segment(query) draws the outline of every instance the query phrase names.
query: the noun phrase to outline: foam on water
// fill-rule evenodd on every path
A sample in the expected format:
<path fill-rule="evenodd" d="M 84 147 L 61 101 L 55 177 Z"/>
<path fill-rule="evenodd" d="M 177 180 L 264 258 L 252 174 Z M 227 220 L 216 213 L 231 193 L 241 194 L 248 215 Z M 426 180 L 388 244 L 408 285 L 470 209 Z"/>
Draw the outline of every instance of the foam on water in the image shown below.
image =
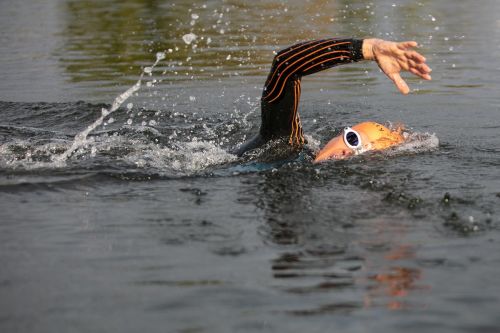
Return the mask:
<path fill-rule="evenodd" d="M 421 153 L 429 151 L 433 151 L 439 147 L 439 140 L 436 134 L 425 133 L 417 132 L 406 132 L 404 134 L 406 139 L 404 143 L 398 146 L 393 149 L 388 151 L 388 154 L 415 153 Z"/>
<path fill-rule="evenodd" d="M 90 138 L 72 153 L 72 160 L 77 161 L 74 166 L 84 165 L 88 168 L 102 169 L 108 167 L 114 169 L 119 165 L 119 172 L 136 171 L 149 174 L 157 174 L 167 176 L 174 176 L 191 175 L 205 170 L 210 166 L 228 163 L 235 160 L 236 156 L 229 153 L 214 143 L 205 141 L 173 142 L 167 147 L 153 142 L 148 142 L 142 139 L 134 139 L 127 135 L 103 135 Z M 23 140 L 17 140 L 10 143 L 0 145 L 0 168 L 30 170 L 43 168 L 50 169 L 58 168 L 50 159 L 52 155 L 65 149 L 65 144 L 55 142 L 34 146 L 31 142 Z"/>
<path fill-rule="evenodd" d="M 10 169 L 22 168 L 27 170 L 53 166 L 54 162 L 46 162 L 37 160 L 37 157 L 42 155 L 46 156 L 47 154 L 51 155 L 56 148 L 56 145 L 52 143 L 47 144 L 34 148 L 31 142 L 24 140 L 17 140 L 0 145 L 0 167 Z"/>
<path fill-rule="evenodd" d="M 143 147 L 146 149 L 138 149 L 133 153 L 126 156 L 124 160 L 141 168 L 154 169 L 162 173 L 173 171 L 177 175 L 188 175 L 205 170 L 208 167 L 228 163 L 234 161 L 237 157 L 214 144 L 210 142 L 202 141 L 193 141 L 189 142 L 176 142 L 174 147 L 164 147 L 156 146 Z"/>

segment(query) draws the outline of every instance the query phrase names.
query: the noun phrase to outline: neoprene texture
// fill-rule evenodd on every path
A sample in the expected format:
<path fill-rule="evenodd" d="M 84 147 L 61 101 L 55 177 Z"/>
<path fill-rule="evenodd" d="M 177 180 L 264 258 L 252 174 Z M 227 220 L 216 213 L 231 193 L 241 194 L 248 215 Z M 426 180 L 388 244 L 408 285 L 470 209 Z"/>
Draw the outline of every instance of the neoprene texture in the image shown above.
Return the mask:
<path fill-rule="evenodd" d="M 273 61 L 272 66 L 264 87 L 261 102 L 261 116 L 262 120 L 260 134 L 264 140 L 274 139 L 280 137 L 288 137 L 290 144 L 300 145 L 305 142 L 298 109 L 301 90 L 301 77 L 308 75 L 343 64 L 349 63 L 363 59 L 362 52 L 362 40 L 356 39 L 346 39 L 330 38 L 299 43 L 278 52 Z"/>

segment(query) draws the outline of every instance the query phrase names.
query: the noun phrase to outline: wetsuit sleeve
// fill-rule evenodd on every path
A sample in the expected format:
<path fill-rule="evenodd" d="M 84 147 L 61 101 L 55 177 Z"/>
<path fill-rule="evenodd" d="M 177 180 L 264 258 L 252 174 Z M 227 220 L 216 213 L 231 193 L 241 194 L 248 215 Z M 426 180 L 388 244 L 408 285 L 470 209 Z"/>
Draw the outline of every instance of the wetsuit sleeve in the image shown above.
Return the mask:
<path fill-rule="evenodd" d="M 291 144 L 304 144 L 304 138 L 298 110 L 301 89 L 300 82 L 302 77 L 339 65 L 363 60 L 362 49 L 363 40 L 355 39 L 338 39 L 332 38 L 299 43 L 282 50 L 275 57 L 271 69 L 265 84 L 261 100 L 262 114 L 262 120 L 260 135 L 264 140 L 287 136 Z"/>

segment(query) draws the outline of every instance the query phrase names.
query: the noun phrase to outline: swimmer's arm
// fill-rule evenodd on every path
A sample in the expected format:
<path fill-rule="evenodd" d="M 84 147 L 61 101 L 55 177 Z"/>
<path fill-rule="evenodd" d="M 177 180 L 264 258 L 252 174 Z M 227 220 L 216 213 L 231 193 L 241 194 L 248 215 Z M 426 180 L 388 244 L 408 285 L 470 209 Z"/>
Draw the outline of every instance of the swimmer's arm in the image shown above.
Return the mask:
<path fill-rule="evenodd" d="M 406 82 L 400 76 L 400 71 L 408 71 L 421 78 L 427 80 L 431 80 L 430 72 L 433 70 L 426 64 L 426 59 L 419 53 L 411 49 L 417 47 L 417 43 L 413 41 L 399 42 L 394 42 L 377 39 L 363 39 L 362 52 L 364 60 L 372 60 L 376 61 L 381 70 L 391 79 L 402 94 L 408 94 L 410 90 Z"/>
<path fill-rule="evenodd" d="M 328 39 L 314 40 L 293 45 L 278 52 L 274 58 L 271 70 L 265 84 L 263 93 L 262 100 L 272 104 L 273 103 L 279 101 L 284 94 L 285 89 L 290 81 L 300 81 L 301 77 L 309 75 L 340 65 L 363 60 L 362 47 L 364 41 L 360 39 L 344 38 L 332 38 Z"/>
<path fill-rule="evenodd" d="M 305 76 L 343 64 L 364 60 L 374 60 L 385 74 L 393 81 L 402 94 L 409 94 L 409 87 L 400 75 L 400 71 L 408 71 L 426 80 L 431 80 L 430 74 L 431 70 L 425 62 L 426 60 L 422 55 L 411 49 L 417 46 L 415 41 L 400 42 L 394 42 L 371 38 L 367 39 L 343 39 L 331 38 L 300 43 L 279 51 L 273 62 L 272 68 L 265 85 L 263 95 L 263 100 L 272 103 L 279 100 L 288 81 Z"/>

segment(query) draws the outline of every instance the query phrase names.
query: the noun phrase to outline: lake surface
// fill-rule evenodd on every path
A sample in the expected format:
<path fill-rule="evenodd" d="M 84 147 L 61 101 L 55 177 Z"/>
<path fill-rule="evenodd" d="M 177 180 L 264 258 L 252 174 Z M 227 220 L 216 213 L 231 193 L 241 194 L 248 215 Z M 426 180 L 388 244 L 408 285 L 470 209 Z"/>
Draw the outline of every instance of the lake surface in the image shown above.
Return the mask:
<path fill-rule="evenodd" d="M 0 328 L 1 332 L 139 332 L 423 332 L 497 332 L 500 328 L 500 135 L 500 2 L 492 0 L 468 1 L 189 1 L 5 0 L 0 2 Z M 341 67 L 304 78 L 300 114 L 309 143 L 300 153 L 271 146 L 241 159 L 228 152 L 258 130 L 260 120 L 259 97 L 275 51 L 299 41 L 336 36 L 377 37 L 395 40 L 417 40 L 433 71 L 431 83 L 409 78 L 412 94 L 402 97 L 373 64 L 365 62 Z M 313 165 L 314 152 L 344 127 L 364 120 L 406 124 L 413 140 L 395 150 Z M 127 100 L 99 124 L 94 121 L 110 110 L 115 99 L 128 90 Z M 198 37 L 188 45 L 182 37 L 191 33 Z M 152 68 L 159 52 L 166 55 Z"/>

